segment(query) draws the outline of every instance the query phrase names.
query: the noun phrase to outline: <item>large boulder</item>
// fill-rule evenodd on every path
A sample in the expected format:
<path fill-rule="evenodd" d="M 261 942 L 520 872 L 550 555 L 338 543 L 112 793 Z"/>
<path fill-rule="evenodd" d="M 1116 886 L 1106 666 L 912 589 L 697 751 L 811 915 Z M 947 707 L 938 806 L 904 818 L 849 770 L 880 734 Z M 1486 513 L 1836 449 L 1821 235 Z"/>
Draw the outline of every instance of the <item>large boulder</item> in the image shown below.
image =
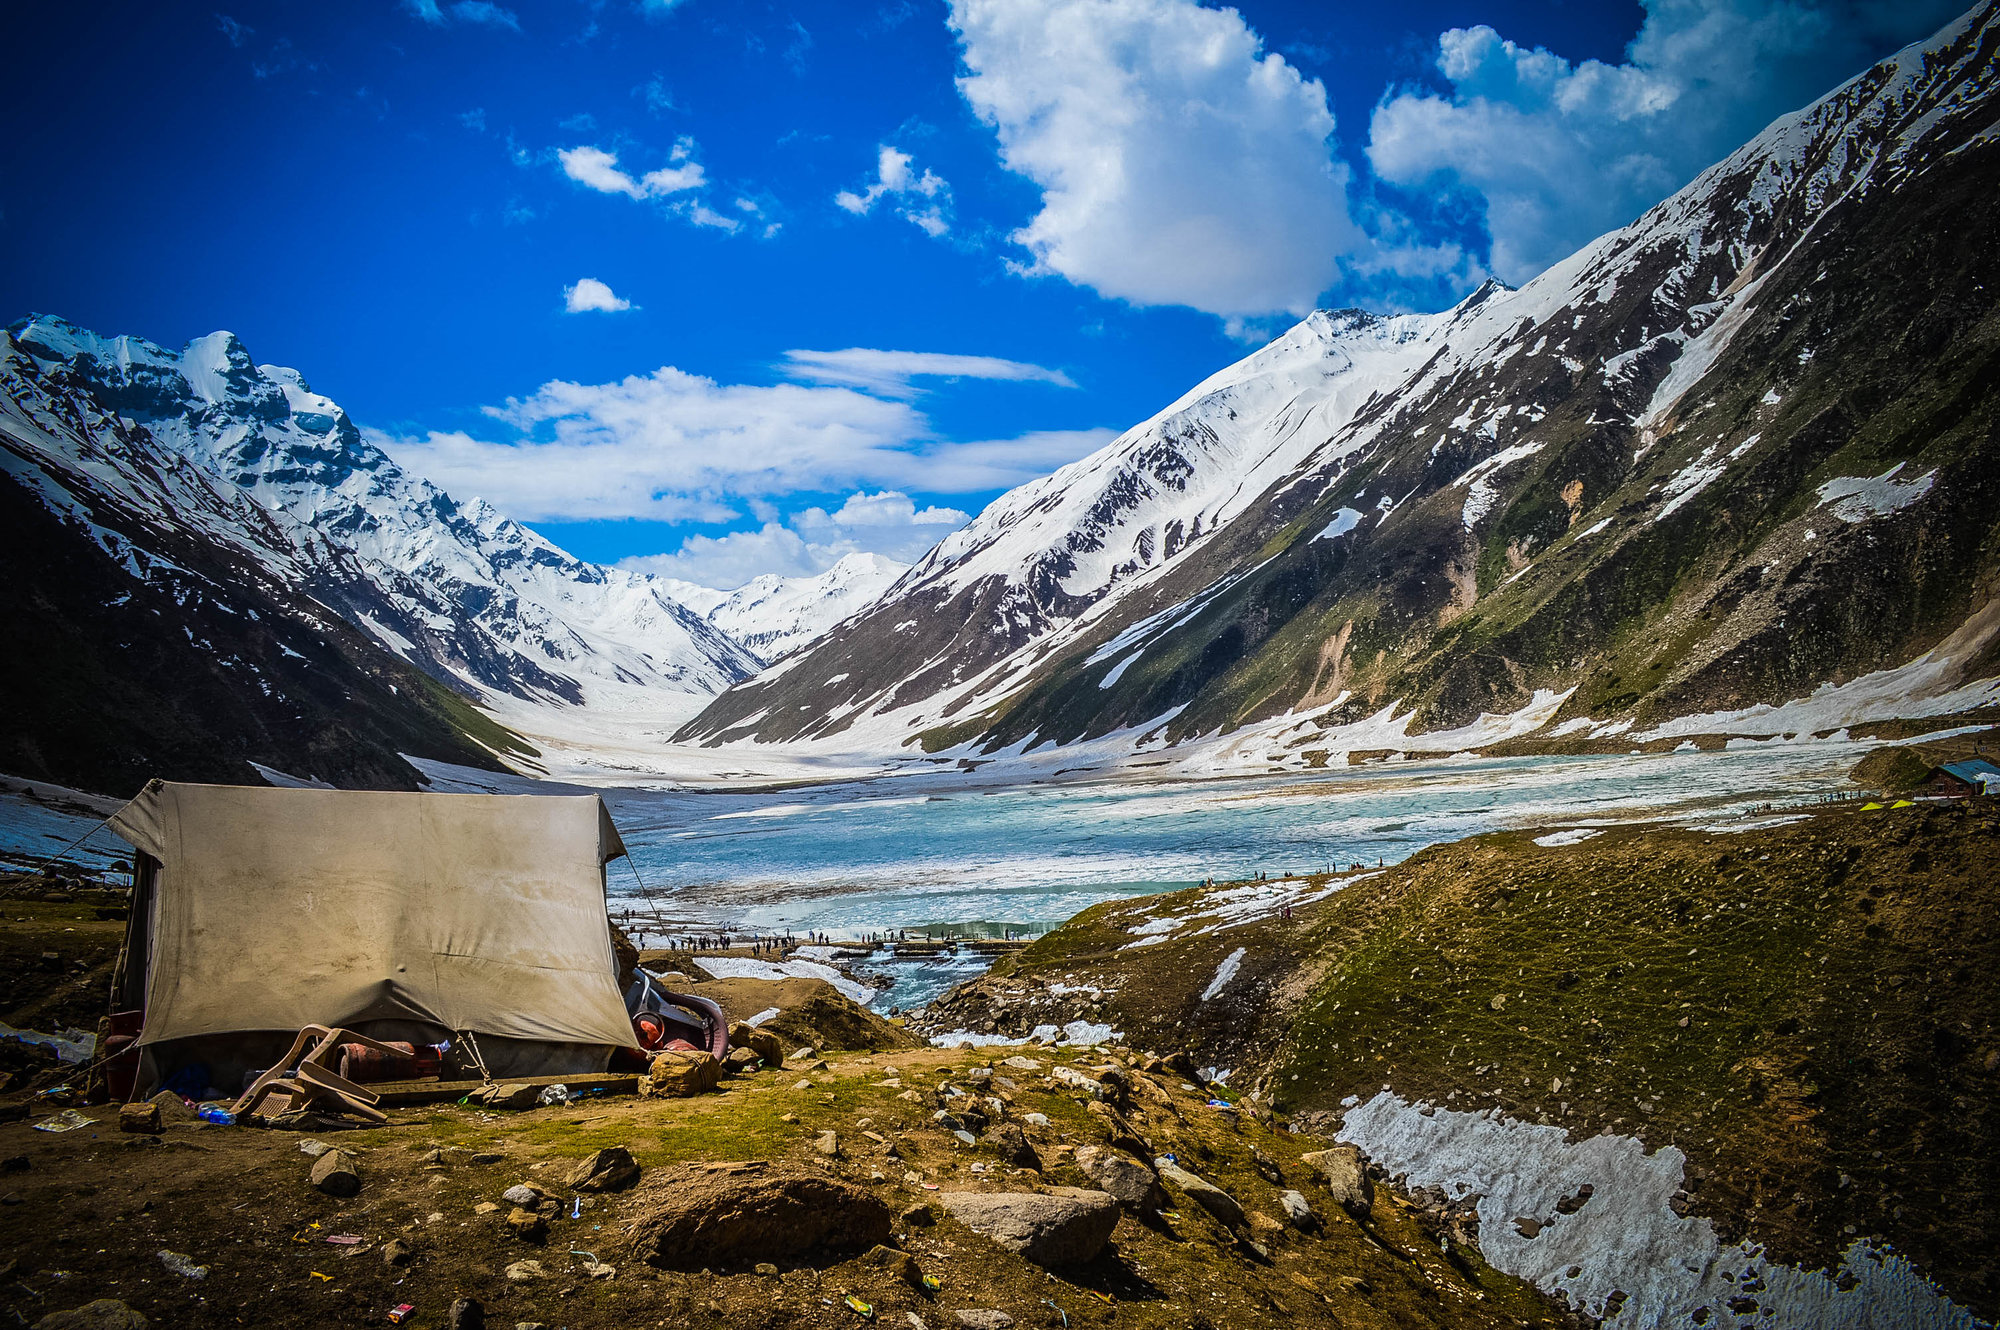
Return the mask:
<path fill-rule="evenodd" d="M 1248 1224 L 1247 1216 L 1238 1202 L 1229 1194 L 1211 1183 L 1180 1167 L 1173 1161 L 1163 1157 L 1155 1161 L 1160 1177 L 1180 1190 L 1221 1222 L 1232 1229 L 1242 1229 Z"/>
<path fill-rule="evenodd" d="M 1095 1146 L 1084 1146 L 1076 1152 L 1075 1159 L 1078 1166 L 1098 1188 L 1117 1199 L 1127 1210 L 1137 1213 L 1156 1211 L 1165 1208 L 1168 1199 L 1153 1168 L 1123 1153 Z"/>
<path fill-rule="evenodd" d="M 1322 1151 L 1301 1155 L 1302 1162 L 1315 1169 L 1335 1201 L 1357 1218 L 1366 1218 L 1372 1210 L 1373 1188 L 1360 1149 L 1352 1144 L 1339 1144 Z"/>
<path fill-rule="evenodd" d="M 653 1175 L 650 1192 L 642 1199 L 634 1226 L 633 1251 L 638 1258 L 656 1266 L 688 1270 L 755 1264 L 813 1252 L 863 1250 L 888 1241 L 893 1217 L 888 1205 L 870 1193 L 830 1178 L 799 1174 L 720 1174 L 685 1171 Z"/>
<path fill-rule="evenodd" d="M 146 1330 L 150 1323 L 146 1316 L 121 1301 L 110 1299 L 99 1299 L 76 1308 L 48 1313 L 33 1323 L 33 1330 Z"/>
<path fill-rule="evenodd" d="M 610 1192 L 621 1191 L 636 1184 L 640 1176 L 640 1169 L 626 1148 L 613 1146 L 601 1149 L 581 1161 L 569 1179 L 569 1189 L 578 1192 Z"/>
<path fill-rule="evenodd" d="M 721 1064 L 708 1053 L 696 1051 L 668 1050 L 655 1055 L 645 1076 L 640 1079 L 638 1088 L 641 1097 L 689 1097 L 714 1090 L 719 1082 Z"/>
<path fill-rule="evenodd" d="M 1090 1261 L 1102 1251 L 1119 1219 L 1119 1203 L 1106 1192 L 1063 1187 L 1047 1193 L 941 1193 L 936 1199 L 957 1221 L 1009 1251 L 1042 1266 L 1061 1266 Z"/>
<path fill-rule="evenodd" d="M 777 1035 L 740 1021 L 729 1026 L 729 1041 L 732 1049 L 747 1049 L 756 1055 L 768 1070 L 782 1067 L 784 1060 L 783 1046 Z"/>

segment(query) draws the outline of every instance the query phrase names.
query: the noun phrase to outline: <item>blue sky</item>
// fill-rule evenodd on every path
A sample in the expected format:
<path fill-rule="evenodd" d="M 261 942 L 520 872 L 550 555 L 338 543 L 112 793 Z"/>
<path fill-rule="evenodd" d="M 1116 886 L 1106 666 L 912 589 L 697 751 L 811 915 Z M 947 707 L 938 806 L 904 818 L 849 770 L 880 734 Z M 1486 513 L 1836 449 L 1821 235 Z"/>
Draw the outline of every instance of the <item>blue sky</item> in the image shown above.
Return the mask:
<path fill-rule="evenodd" d="M 1192 0 L 922 0 L 834 3 L 701 0 L 375 0 L 224 4 L 13 7 L 3 24 L 13 53 L 11 132 L 0 141 L 0 319 L 42 311 L 175 346 L 218 327 L 236 331 L 260 360 L 295 366 L 395 455 L 463 499 L 481 494 L 580 555 L 729 587 L 759 572 L 811 573 L 852 549 L 910 558 L 1006 488 L 1098 447 L 1315 305 L 1439 309 L 1490 274 L 1515 283 L 1665 195 L 1769 121 L 1952 17 L 1959 5 L 1928 0 L 1613 0 L 1198 5 Z"/>

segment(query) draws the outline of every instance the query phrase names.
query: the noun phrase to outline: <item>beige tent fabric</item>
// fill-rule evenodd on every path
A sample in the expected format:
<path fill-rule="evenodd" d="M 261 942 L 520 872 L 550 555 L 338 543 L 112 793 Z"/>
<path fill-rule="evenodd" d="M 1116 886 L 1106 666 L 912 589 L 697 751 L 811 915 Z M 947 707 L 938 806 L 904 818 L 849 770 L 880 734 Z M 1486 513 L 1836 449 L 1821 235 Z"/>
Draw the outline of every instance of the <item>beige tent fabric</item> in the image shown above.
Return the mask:
<path fill-rule="evenodd" d="M 633 1045 L 609 939 L 602 865 L 625 851 L 598 797 L 363 792 L 154 783 L 111 819 L 112 830 L 161 863 L 150 946 L 144 1044 L 218 1033 L 295 1030 L 306 1024 L 353 1025 L 374 1020 L 417 1020 L 452 1030 L 527 1040 L 619 1046 Z"/>

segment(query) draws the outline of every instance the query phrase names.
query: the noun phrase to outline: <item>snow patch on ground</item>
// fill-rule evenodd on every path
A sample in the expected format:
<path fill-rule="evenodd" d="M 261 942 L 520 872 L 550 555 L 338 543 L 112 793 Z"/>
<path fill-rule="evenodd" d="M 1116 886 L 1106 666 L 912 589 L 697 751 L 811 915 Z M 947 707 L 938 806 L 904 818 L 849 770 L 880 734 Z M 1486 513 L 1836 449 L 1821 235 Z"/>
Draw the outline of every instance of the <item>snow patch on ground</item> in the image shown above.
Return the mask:
<path fill-rule="evenodd" d="M 1238 973 L 1242 959 L 1246 953 L 1246 949 L 1239 947 L 1228 955 L 1218 966 L 1212 979 L 1201 995 L 1200 1001 L 1206 1002 L 1220 993 Z"/>
<path fill-rule="evenodd" d="M 1935 470 L 1910 480 L 1899 482 L 1892 478 L 1904 467 L 1899 463 L 1878 477 L 1837 477 L 1818 487 L 1819 507 L 1831 504 L 1834 517 L 1849 524 L 1864 522 L 1908 506 L 1926 495 L 1934 485 Z"/>
<path fill-rule="evenodd" d="M 849 999 L 864 1007 L 876 1000 L 877 991 L 849 978 L 830 966 L 819 962 L 798 960 L 776 963 L 744 958 L 704 957 L 689 962 L 714 978 L 743 978 L 776 981 L 792 978 L 812 978 L 824 980 Z"/>
<path fill-rule="evenodd" d="M 1312 540 L 1318 540 L 1334 538 L 1354 529 L 1362 519 L 1362 514 L 1351 508 L 1343 507 L 1337 510 L 1333 518 Z"/>
<path fill-rule="evenodd" d="M 1441 1187 L 1454 1197 L 1477 1196 L 1481 1252 L 1490 1264 L 1601 1316 L 1610 1293 L 1622 1289 L 1631 1299 L 1614 1321 L 1623 1330 L 1652 1330 L 1687 1325 L 1700 1307 L 1710 1322 L 1734 1321 L 1725 1311 L 1729 1298 L 1751 1295 L 1775 1325 L 1860 1330 L 1972 1330 L 1978 1322 L 1950 1301 L 1905 1260 L 1858 1242 L 1848 1249 L 1836 1276 L 1775 1263 L 1747 1244 L 1724 1245 L 1707 1219 L 1678 1217 L 1668 1203 L 1682 1182 L 1686 1156 L 1671 1146 L 1648 1155 L 1642 1141 L 1621 1135 L 1596 1135 L 1574 1142 L 1563 1128 L 1419 1105 L 1384 1090 L 1348 1112 L 1339 1135 L 1412 1186 Z M 1556 1205 L 1588 1183 L 1594 1192 L 1575 1214 L 1562 1215 Z M 1515 1227 L 1515 1219 L 1533 1219 L 1543 1226 L 1532 1239 Z M 1834 1280 L 1845 1275 L 1857 1282 L 1845 1291 Z"/>
<path fill-rule="evenodd" d="M 1108 1024 L 1098 1024 L 1077 1020 L 1062 1026 L 1052 1024 L 1038 1025 L 1028 1037 L 981 1034 L 963 1030 L 932 1036 L 929 1042 L 936 1047 L 954 1047 L 960 1044 L 970 1044 L 975 1047 L 1021 1046 L 1036 1042 L 1075 1047 L 1100 1045 L 1124 1040 L 1124 1033 L 1113 1030 Z"/>
<path fill-rule="evenodd" d="M 1588 828 L 1571 828 L 1534 838 L 1533 844 L 1545 847 L 1557 847 L 1577 844 L 1601 834 L 1600 830 Z"/>

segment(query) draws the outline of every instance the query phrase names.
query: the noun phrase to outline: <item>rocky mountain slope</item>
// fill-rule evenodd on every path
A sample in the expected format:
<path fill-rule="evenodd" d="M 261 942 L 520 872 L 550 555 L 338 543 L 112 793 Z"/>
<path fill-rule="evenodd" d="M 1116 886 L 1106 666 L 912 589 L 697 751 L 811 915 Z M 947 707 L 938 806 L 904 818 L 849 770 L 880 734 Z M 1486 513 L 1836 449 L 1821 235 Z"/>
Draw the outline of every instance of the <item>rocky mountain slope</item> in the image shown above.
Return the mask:
<path fill-rule="evenodd" d="M 1090 457 L 1006 495 L 902 578 L 889 595 L 777 669 L 722 694 L 678 737 L 710 743 L 835 738 L 984 752 L 1127 732 L 1139 747 L 1238 730 L 1254 735 L 1257 760 L 1304 766 L 1347 751 L 1477 747 L 1533 733 L 1574 742 L 1624 735 L 1832 729 L 1870 716 L 1951 713 L 1993 700 L 1996 542 L 1999 229 L 2000 29 L 1990 2 L 1769 129 L 1634 223 L 1595 242 L 1515 292 L 1490 284 L 1443 314 L 1394 317 L 1322 311 Z"/>
<path fill-rule="evenodd" d="M 767 663 L 778 659 L 827 634 L 834 626 L 879 599 L 910 566 L 876 553 L 858 552 L 845 555 L 822 574 L 791 578 L 765 573 L 733 591 L 725 592 L 669 578 L 662 585 L 675 600 L 700 614 Z"/>
<path fill-rule="evenodd" d="M 0 614 L 9 629 L 9 649 L 0 655 L 0 687 L 8 701 L 0 727 L 0 765 L 10 772 L 111 793 L 131 794 L 150 776 L 255 783 L 253 762 L 343 785 L 414 788 L 417 775 L 397 755 L 407 753 L 482 766 L 519 744 L 458 696 L 385 650 L 307 590 L 331 568 L 357 587 L 366 582 L 324 538 L 105 412 L 86 394 L 41 390 L 38 372 L 3 340 L 11 390 L 0 398 Z"/>
<path fill-rule="evenodd" d="M 103 338 L 54 317 L 36 317 L 0 334 L 0 436 L 8 477 L 10 595 L 21 603 L 10 623 L 37 628 L 39 649 L 11 661 L 13 771 L 90 785 L 93 771 L 126 784 L 142 769 L 245 778 L 238 752 L 290 770 L 310 751 L 328 778 L 407 783 L 415 778 L 378 736 L 344 759 L 338 713 L 360 678 L 335 685 L 329 662 L 374 678 L 382 715 L 407 709 L 384 698 L 423 696 L 433 714 L 396 721 L 421 755 L 491 761 L 464 733 L 502 747 L 501 733 L 459 699 L 504 696 L 552 707 L 586 703 L 595 689 L 708 695 L 758 668 L 756 657 L 667 595 L 659 579 L 582 563 L 478 501 L 460 504 L 365 442 L 345 413 L 288 369 L 256 365 L 233 335 L 216 332 L 175 353 L 133 337 Z M 278 716 L 322 726 L 303 749 L 269 729 Z M 91 757 L 64 752 L 71 731 L 106 735 Z M 63 725 L 29 700 L 62 698 Z M 206 676 L 217 690 L 198 701 L 183 685 Z M 298 640 L 263 641 L 283 623 Z"/>
<path fill-rule="evenodd" d="M 1170 1039 L 1234 1098 L 1294 1115 L 1300 1126 L 1359 1144 L 1382 1170 L 1430 1198 L 1429 1231 L 1615 1325 L 1971 1326 L 2000 1314 L 2000 1281 L 1989 1258 L 2000 1150 L 1991 1107 L 2000 1072 L 1993 800 L 1827 812 L 1779 826 L 1704 830 L 1638 826 L 1499 833 L 1431 849 L 1387 870 L 1232 883 L 1097 906 L 942 1001 L 923 1019 L 929 1032 L 1022 1037 L 1037 1026 L 1080 1019 L 1107 1025 L 1138 1047 Z"/>

